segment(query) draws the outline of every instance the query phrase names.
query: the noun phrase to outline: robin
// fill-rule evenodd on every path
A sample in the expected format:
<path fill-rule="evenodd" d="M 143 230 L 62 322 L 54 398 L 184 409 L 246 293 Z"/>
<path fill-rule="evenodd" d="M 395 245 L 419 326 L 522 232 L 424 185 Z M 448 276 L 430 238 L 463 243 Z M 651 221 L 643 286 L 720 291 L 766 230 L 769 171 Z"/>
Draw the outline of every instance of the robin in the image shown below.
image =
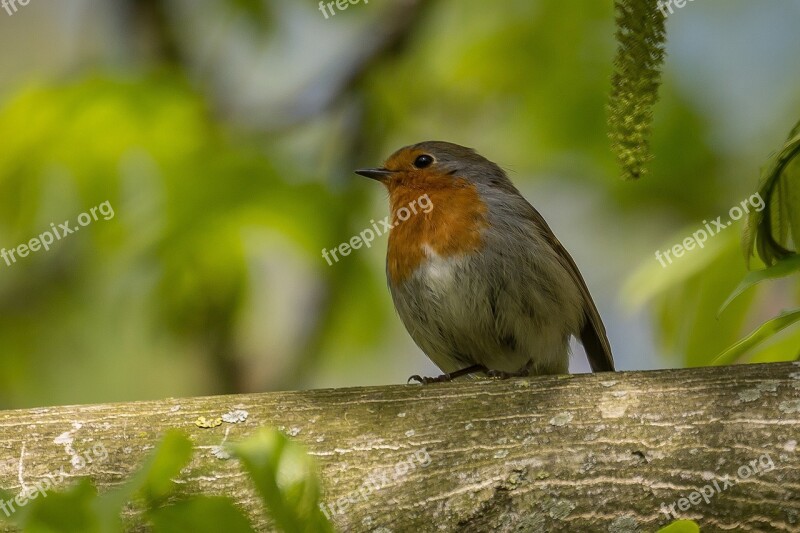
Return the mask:
<path fill-rule="evenodd" d="M 614 371 L 614 364 L 604 325 L 576 264 L 537 211 L 524 198 L 499 166 L 469 148 L 447 142 L 427 141 L 402 148 L 389 157 L 381 168 L 355 170 L 357 174 L 379 181 L 387 187 L 394 223 L 389 234 L 386 269 L 388 284 L 397 311 L 412 339 L 445 374 L 437 377 L 412 376 L 408 379 L 426 383 L 447 381 L 476 373 L 498 378 L 567 373 L 570 336 L 580 337 L 593 371 Z M 425 195 L 433 208 L 400 220 L 396 214 Z"/>

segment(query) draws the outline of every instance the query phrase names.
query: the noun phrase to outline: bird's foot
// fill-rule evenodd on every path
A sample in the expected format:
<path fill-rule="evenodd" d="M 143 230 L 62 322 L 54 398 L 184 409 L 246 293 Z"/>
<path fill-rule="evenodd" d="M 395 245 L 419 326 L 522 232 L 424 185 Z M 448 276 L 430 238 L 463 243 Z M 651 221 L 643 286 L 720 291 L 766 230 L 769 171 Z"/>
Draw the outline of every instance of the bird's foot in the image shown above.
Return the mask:
<path fill-rule="evenodd" d="M 459 377 L 479 372 L 489 372 L 483 365 L 472 365 L 472 366 L 450 373 L 446 373 L 436 377 L 424 377 L 417 375 L 413 375 L 407 379 L 407 383 L 414 381 L 424 385 L 432 383 L 440 383 L 449 382 Z"/>
<path fill-rule="evenodd" d="M 496 370 L 490 370 L 486 372 L 487 377 L 494 379 L 503 380 L 522 376 L 518 373 L 512 373 Z"/>
<path fill-rule="evenodd" d="M 425 385 L 433 383 L 440 383 L 452 381 L 453 377 L 449 374 L 443 374 L 436 377 L 428 377 L 417 375 L 413 375 L 408 378 L 407 383 L 414 381 L 419 383 Z"/>
<path fill-rule="evenodd" d="M 519 370 L 515 372 L 508 372 L 496 370 L 488 370 L 484 373 L 490 378 L 502 380 L 519 377 L 527 377 L 530 375 L 531 365 L 532 364 L 528 363 Z"/>

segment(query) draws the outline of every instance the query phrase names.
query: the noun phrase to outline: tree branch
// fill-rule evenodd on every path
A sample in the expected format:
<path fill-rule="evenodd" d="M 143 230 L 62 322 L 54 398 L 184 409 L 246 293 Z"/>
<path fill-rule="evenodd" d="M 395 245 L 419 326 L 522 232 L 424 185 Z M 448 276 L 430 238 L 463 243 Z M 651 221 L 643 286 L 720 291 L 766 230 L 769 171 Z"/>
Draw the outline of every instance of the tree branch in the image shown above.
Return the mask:
<path fill-rule="evenodd" d="M 266 529 L 256 497 L 235 461 L 219 459 L 212 452 L 212 446 L 241 439 L 262 425 L 277 426 L 304 443 L 321 464 L 327 510 L 341 531 L 373 531 L 383 526 L 391 531 L 652 531 L 669 522 L 670 505 L 678 517 L 697 520 L 703 531 L 797 531 L 800 515 L 800 461 L 796 450 L 800 423 L 800 365 L 782 362 L 778 364 L 535 378 L 530 380 L 482 381 L 426 386 L 398 386 L 166 400 L 136 403 L 23 410 L 0 413 L 0 486 L 16 492 L 62 467 L 71 473 L 73 456 L 101 443 L 109 453 L 107 459 L 94 461 L 75 475 L 89 475 L 102 489 L 118 483 L 136 469 L 166 429 L 179 428 L 190 434 L 200 450 L 178 481 L 185 492 L 231 495 Z M 213 419 L 236 407 L 250 412 L 246 422 L 202 429 L 194 425 L 198 415 Z M 705 502 L 700 493 L 712 489 Z"/>

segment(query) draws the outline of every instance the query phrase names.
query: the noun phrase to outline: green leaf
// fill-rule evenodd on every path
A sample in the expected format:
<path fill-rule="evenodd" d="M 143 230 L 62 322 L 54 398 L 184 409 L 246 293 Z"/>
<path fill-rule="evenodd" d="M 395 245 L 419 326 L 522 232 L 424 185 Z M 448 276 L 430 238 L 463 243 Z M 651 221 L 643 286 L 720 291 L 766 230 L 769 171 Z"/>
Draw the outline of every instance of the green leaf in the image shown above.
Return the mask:
<path fill-rule="evenodd" d="M 332 526 L 325 518 L 319 506 L 320 500 L 320 489 L 315 463 L 302 447 L 277 430 L 271 429 L 263 429 L 241 443 L 232 445 L 232 449 L 250 475 L 271 517 L 279 529 L 288 533 L 316 533 L 333 532 Z"/>
<path fill-rule="evenodd" d="M 247 517 L 230 498 L 217 496 L 200 496 L 182 500 L 163 507 L 158 507 L 174 490 L 173 480 L 190 461 L 192 453 L 192 442 L 178 430 L 166 434 L 154 453 L 136 473 L 120 487 L 99 497 L 90 480 L 82 480 L 72 489 L 60 492 L 46 490 L 46 498 L 38 491 L 29 492 L 23 505 L 19 505 L 11 519 L 23 532 L 44 533 L 118 533 L 125 530 L 120 511 L 139 493 L 145 497 L 147 515 L 156 533 L 169 533 L 178 531 L 207 532 L 251 533 L 255 531 Z M 291 533 L 333 533 L 333 527 L 325 518 L 320 508 L 320 486 L 314 461 L 303 448 L 276 430 L 263 429 L 242 443 L 232 446 L 255 485 L 271 516 L 280 530 Z M 0 491 L 4 500 L 9 501 L 16 496 L 6 491 Z"/>
<path fill-rule="evenodd" d="M 180 432 L 173 431 L 166 434 L 154 453 L 131 479 L 121 486 L 99 497 L 92 483 L 83 479 L 74 487 L 66 491 L 47 491 L 47 497 L 32 499 L 29 504 L 18 511 L 13 518 L 27 532 L 38 532 L 117 533 L 123 530 L 121 515 L 123 508 L 138 492 L 142 492 L 149 505 L 153 505 L 173 491 L 173 479 L 190 460 L 192 449 L 191 441 Z"/>
<path fill-rule="evenodd" d="M 79 483 L 67 491 L 59 492 L 46 492 L 46 498 L 40 497 L 28 504 L 29 508 L 22 518 L 23 528 L 24 533 L 95 533 L 100 531 L 98 520 L 92 510 L 92 503 L 96 496 L 96 489 L 88 479 L 82 479 Z"/>
<path fill-rule="evenodd" d="M 717 317 L 721 314 L 730 303 L 749 288 L 763 281 L 781 278 L 789 275 L 800 269 L 800 255 L 796 254 L 779 260 L 772 266 L 765 269 L 749 272 L 742 281 L 721 306 L 718 312 Z"/>
<path fill-rule="evenodd" d="M 800 247 L 800 157 L 796 157 L 789 165 L 785 173 L 787 177 L 783 182 L 784 201 L 788 211 L 788 223 L 795 251 Z M 797 126 L 800 127 L 800 122 Z"/>
<path fill-rule="evenodd" d="M 215 496 L 200 496 L 165 507 L 156 510 L 150 513 L 154 533 L 190 532 L 195 533 L 217 533 L 221 531 L 228 533 L 254 533 L 254 530 L 241 510 L 235 506 L 230 498 Z"/>
<path fill-rule="evenodd" d="M 137 492 L 142 492 L 148 504 L 152 505 L 167 495 L 174 487 L 173 480 L 188 463 L 191 458 L 192 444 L 188 437 L 179 431 L 171 431 L 166 434 L 154 453 L 134 476 L 122 486 L 100 496 L 94 503 L 94 507 L 101 524 L 101 531 L 108 533 L 122 531 L 121 510 L 134 497 Z"/>
<path fill-rule="evenodd" d="M 646 172 L 646 166 L 651 158 L 649 140 L 653 108 L 658 98 L 658 91 L 661 81 L 661 70 L 665 56 L 664 45 L 666 36 L 665 17 L 650 0 L 615 0 L 618 50 L 615 60 L 615 69 L 612 79 L 612 89 L 609 107 L 609 125 L 612 147 L 622 168 L 624 179 L 637 179 Z"/>
<path fill-rule="evenodd" d="M 659 530 L 658 533 L 700 533 L 700 529 L 698 524 L 691 520 L 678 520 Z"/>
<path fill-rule="evenodd" d="M 192 453 L 192 443 L 186 435 L 177 431 L 171 431 L 166 434 L 154 455 L 143 470 L 145 474 L 141 489 L 146 499 L 151 502 L 158 501 L 172 492 L 174 486 L 173 479 L 179 475 L 181 470 L 190 462 Z"/>
<path fill-rule="evenodd" d="M 752 363 L 787 362 L 795 361 L 800 359 L 800 328 L 796 328 L 787 335 L 780 335 L 783 337 L 756 350 L 749 356 L 748 360 Z"/>
<path fill-rule="evenodd" d="M 5 501 L 11 501 L 17 495 L 10 491 L 0 488 L 0 500 Z M 3 523 L 5 521 L 13 521 L 14 517 L 13 513 L 9 518 L 5 512 L 0 512 L 0 523 Z"/>
<path fill-rule="evenodd" d="M 712 365 L 722 365 L 731 364 L 737 360 L 748 351 L 755 346 L 789 326 L 800 320 L 800 309 L 785 312 L 775 318 L 768 321 L 763 324 L 749 335 L 726 350 L 712 361 Z"/>
<path fill-rule="evenodd" d="M 750 258 L 756 253 L 768 267 L 779 260 L 791 254 L 788 236 L 791 228 L 795 246 L 800 238 L 800 196 L 797 189 L 797 166 L 792 165 L 800 155 L 800 122 L 797 123 L 782 148 L 762 174 L 757 193 L 764 200 L 766 207 L 761 211 L 750 211 L 742 242 L 745 257 L 749 264 Z"/>

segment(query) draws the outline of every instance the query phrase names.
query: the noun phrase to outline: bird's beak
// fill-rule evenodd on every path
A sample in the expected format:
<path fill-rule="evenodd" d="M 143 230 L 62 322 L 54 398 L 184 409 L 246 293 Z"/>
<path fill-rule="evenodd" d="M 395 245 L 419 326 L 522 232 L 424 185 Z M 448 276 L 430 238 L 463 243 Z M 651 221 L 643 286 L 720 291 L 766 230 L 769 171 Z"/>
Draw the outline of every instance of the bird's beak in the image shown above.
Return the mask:
<path fill-rule="evenodd" d="M 387 180 L 394 172 L 384 168 L 376 168 L 374 169 L 359 169 L 354 171 L 355 173 L 380 182 Z"/>

